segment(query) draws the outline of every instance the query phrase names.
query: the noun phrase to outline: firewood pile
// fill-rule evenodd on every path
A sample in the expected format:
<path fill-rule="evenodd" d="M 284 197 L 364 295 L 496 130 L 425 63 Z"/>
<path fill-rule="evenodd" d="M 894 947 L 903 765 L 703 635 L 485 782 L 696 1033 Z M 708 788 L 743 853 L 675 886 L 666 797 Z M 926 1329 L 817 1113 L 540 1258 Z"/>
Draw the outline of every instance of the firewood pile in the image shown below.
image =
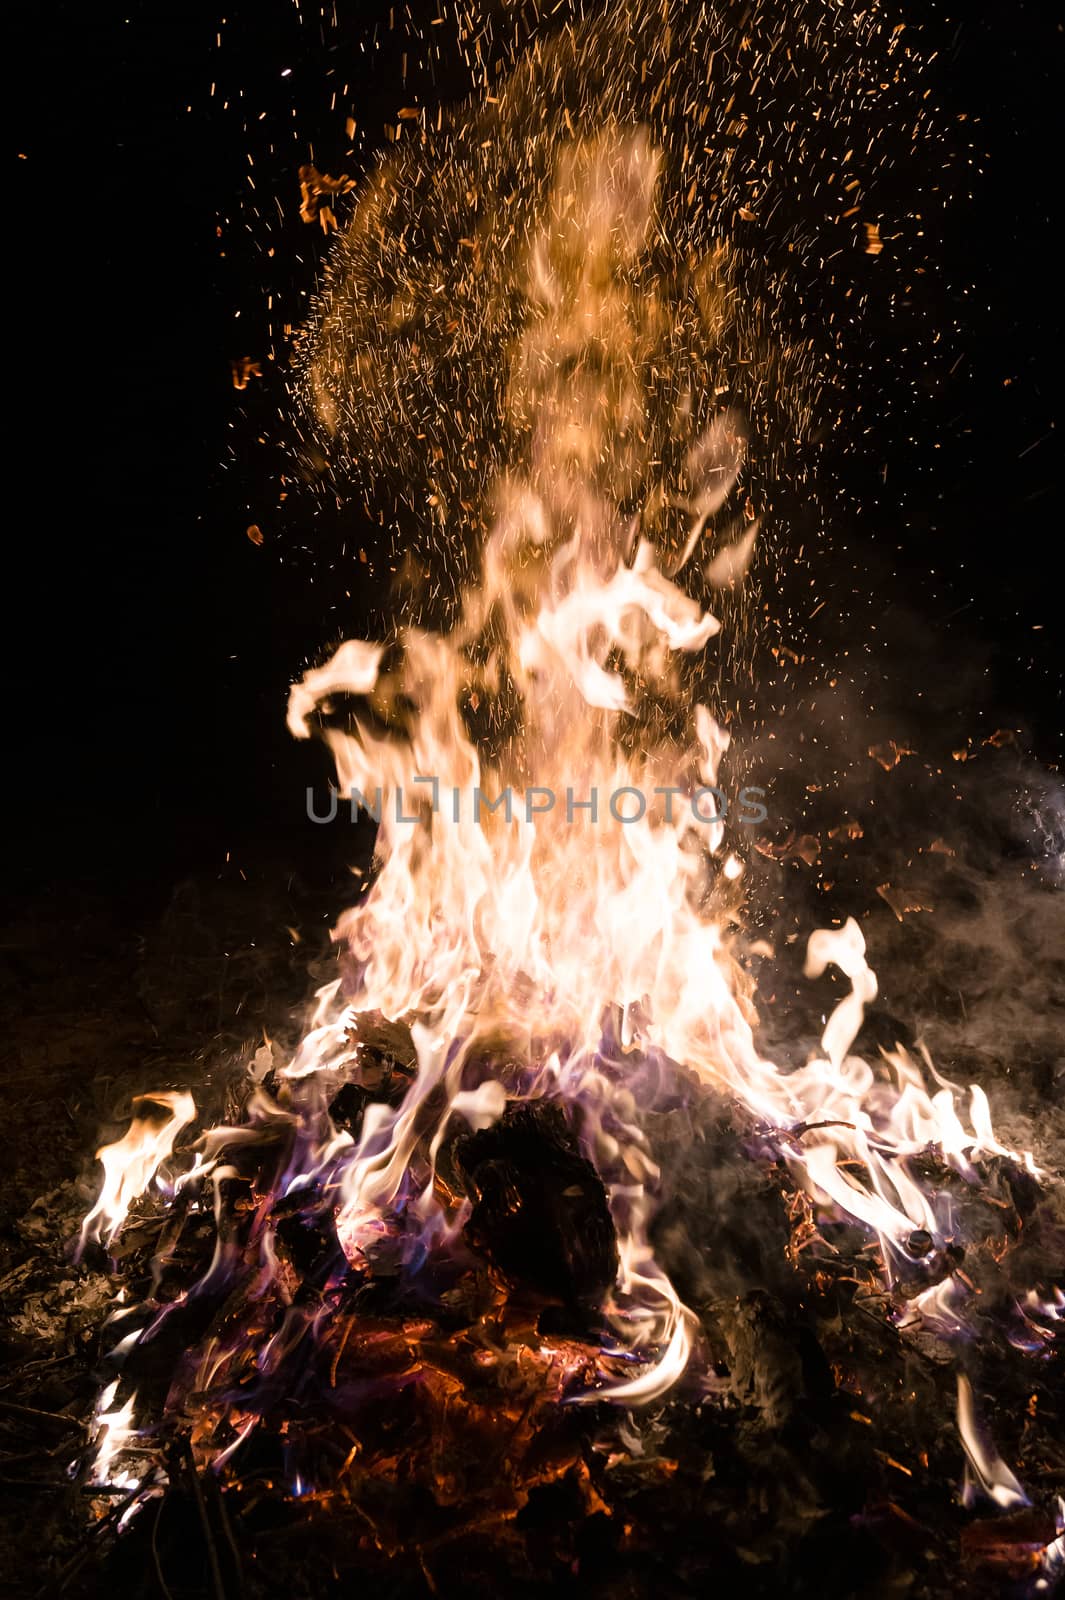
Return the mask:
<path fill-rule="evenodd" d="M 2 1278 L 6 1358 L 0 1401 L 0 1472 L 12 1511 L 4 1534 L 19 1572 L 36 1544 L 41 1579 L 11 1592 L 237 1596 L 320 1595 L 357 1582 L 394 1596 L 562 1592 L 615 1596 L 704 1593 L 945 1596 L 1050 1593 L 1064 1463 L 1059 1329 L 1026 1304 L 1022 1294 L 1061 1253 L 1061 1203 L 1010 1161 L 984 1160 L 976 1195 L 946 1168 L 921 1177 L 957 1189 L 958 1235 L 932 1276 L 885 1290 L 876 1253 L 860 1230 L 819 1222 L 763 1134 L 678 1067 L 658 1084 L 646 1131 L 667 1178 L 653 1229 L 656 1254 L 698 1319 L 695 1359 L 663 1402 L 626 1409 L 594 1398 L 605 1377 L 620 1368 L 598 1308 L 617 1267 L 617 1245 L 601 1179 L 579 1150 L 571 1112 L 553 1100 L 514 1106 L 490 1129 L 457 1129 L 438 1159 L 437 1188 L 471 1203 L 456 1234 L 426 1242 L 393 1225 L 355 1266 L 337 1240 L 329 1196 L 313 1183 L 278 1192 L 300 1134 L 291 1085 L 229 1065 L 206 1070 L 230 1130 L 224 1179 L 138 1200 L 114 1241 L 70 1260 L 88 1189 L 68 1180 L 40 1195 L 8 1229 Z M 1032 1504 L 1003 1510 L 977 1491 L 961 1502 L 965 1459 L 956 1424 L 959 1367 L 978 1398 L 982 1427 L 1024 1483 Z M 336 1127 L 355 1131 L 369 1106 L 403 1096 L 410 1068 L 394 1035 L 365 1051 L 358 1079 L 336 1088 L 328 1109 Z M 136 1335 L 106 1409 L 113 1418 L 135 1392 L 136 1421 L 120 1483 L 99 1483 L 100 1393 L 116 1380 L 110 1353 L 125 1332 Z M 269 1224 L 277 1267 L 266 1284 L 250 1241 Z"/>

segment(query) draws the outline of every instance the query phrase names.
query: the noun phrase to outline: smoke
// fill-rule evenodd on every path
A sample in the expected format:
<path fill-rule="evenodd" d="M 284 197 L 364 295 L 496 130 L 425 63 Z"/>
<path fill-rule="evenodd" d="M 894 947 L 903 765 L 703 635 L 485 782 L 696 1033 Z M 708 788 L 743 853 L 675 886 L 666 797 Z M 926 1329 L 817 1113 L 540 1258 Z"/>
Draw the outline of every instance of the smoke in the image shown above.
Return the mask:
<path fill-rule="evenodd" d="M 921 1041 L 947 1078 L 980 1082 L 990 1094 L 1001 1133 L 1060 1171 L 1065 1142 L 1065 790 L 1058 775 L 1035 759 L 1023 720 L 998 702 L 981 641 L 956 634 L 943 638 L 914 610 L 896 606 L 888 639 L 862 667 L 863 622 L 856 616 L 846 657 L 837 646 L 789 672 L 787 685 L 763 684 L 759 703 L 733 741 L 734 781 L 754 781 L 766 789 L 770 820 L 752 843 L 748 889 L 751 922 L 773 945 L 780 973 L 772 1003 L 761 1008 L 767 1050 L 794 1062 L 818 1033 L 824 999 L 800 973 L 803 925 L 855 916 L 863 927 L 880 992 L 855 1045 L 863 1053 Z M 776 847 L 791 838 L 809 841 L 808 860 Z"/>

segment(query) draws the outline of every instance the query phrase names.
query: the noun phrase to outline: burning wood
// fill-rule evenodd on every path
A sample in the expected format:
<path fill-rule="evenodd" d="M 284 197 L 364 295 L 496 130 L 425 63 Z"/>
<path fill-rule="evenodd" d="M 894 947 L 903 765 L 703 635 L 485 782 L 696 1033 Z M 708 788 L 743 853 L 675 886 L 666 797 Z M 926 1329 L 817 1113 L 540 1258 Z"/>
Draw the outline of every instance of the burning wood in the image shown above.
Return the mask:
<path fill-rule="evenodd" d="M 451 1591 L 472 1561 L 480 1592 L 494 1592 L 477 1540 L 539 1584 L 597 1566 L 605 1584 L 670 1539 L 676 1501 L 706 1534 L 676 1592 L 701 1592 L 714 1572 L 735 1588 L 843 1501 L 848 1557 L 924 1540 L 923 1497 L 951 1506 L 963 1446 L 969 1499 L 982 1495 L 1012 1516 L 967 1530 L 966 1559 L 1009 1574 L 1049 1571 L 1050 1527 L 989 1441 L 961 1365 L 1046 1359 L 1063 1309 L 1027 1244 L 1057 1237 L 1035 1157 L 977 1084 L 950 1082 L 920 1046 L 864 1044 L 878 989 L 858 908 L 822 929 L 806 919 L 805 993 L 822 1019 L 777 1060 L 764 1044 L 752 971 L 772 951 L 744 930 L 742 886 L 755 855 L 816 869 L 822 844 L 813 832 L 728 849 L 718 783 L 732 747 L 728 717 L 710 693 L 703 656 L 756 555 L 756 525 L 729 512 L 747 457 L 747 431 L 719 357 L 738 298 L 728 255 L 669 189 L 676 138 L 659 102 L 684 126 L 704 100 L 670 103 L 665 72 L 640 122 L 610 93 L 601 122 L 572 122 L 530 161 L 512 143 L 540 80 L 527 65 L 448 144 L 430 185 L 399 155 L 365 185 L 310 343 L 306 382 L 321 426 L 342 440 L 367 427 L 390 469 L 423 482 L 434 529 L 455 520 L 485 535 L 445 628 L 407 619 L 388 640 L 349 639 L 290 689 L 288 728 L 328 744 L 340 792 L 376 815 L 375 871 L 333 934 L 343 956 L 293 1053 L 258 1050 L 226 1116 L 201 1124 L 190 1092 L 166 1088 L 140 1097 L 128 1132 L 99 1150 L 104 1180 L 81 1229 L 79 1258 L 121 1282 L 101 1354 L 101 1383 L 78 1481 L 96 1497 L 123 1496 L 119 1525 L 140 1527 L 167 1592 L 157 1533 L 164 1513 L 198 1528 L 214 1595 L 236 1566 L 234 1525 L 265 1555 L 307 1536 L 337 1562 Z M 485 452 L 459 397 L 449 409 L 434 386 L 469 358 L 492 320 L 491 393 L 502 446 Z M 302 166 L 302 220 L 337 227 L 329 201 L 355 185 Z M 958 1367 L 957 1450 L 922 1416 Z M 535 64 L 567 84 L 584 61 L 569 38 Z M 516 168 L 495 196 L 480 155 L 498 137 Z M 741 1496 L 726 1550 L 713 1497 L 719 1475 Z M 719 206 L 753 228 L 764 214 L 757 194 L 730 192 Z M 885 881 L 876 891 L 901 923 L 924 902 Z M 891 739 L 867 750 L 886 773 L 917 752 Z M 419 109 L 403 108 L 396 127 L 426 133 Z M 828 837 L 856 842 L 863 828 L 845 820 Z M 258 371 L 247 357 L 232 368 L 237 389 Z M 879 224 L 865 223 L 867 253 L 882 251 Z M 396 409 L 419 429 L 400 445 Z"/>
<path fill-rule="evenodd" d="M 460 1140 L 454 1152 L 455 1165 L 464 1178 L 472 1207 L 465 1231 L 467 1239 L 507 1277 L 526 1283 L 566 1304 L 597 1303 L 616 1281 L 618 1269 L 617 1242 L 603 1184 L 591 1163 L 582 1157 L 559 1104 L 551 1100 L 510 1107 L 497 1124 Z"/>
<path fill-rule="evenodd" d="M 961 1090 L 898 1045 L 875 1069 L 854 1048 L 877 987 L 857 921 L 810 934 L 805 974 L 815 984 L 833 967 L 847 983 L 806 1063 L 785 1073 L 762 1055 L 734 910 L 743 859 L 722 853 L 724 819 L 678 799 L 713 795 L 731 741 L 706 704 L 697 702 L 684 738 L 656 741 L 641 708 L 649 693 L 682 727 L 690 710 L 678 661 L 699 655 L 720 626 L 676 579 L 741 470 L 743 433 L 729 412 L 689 427 L 685 537 L 678 557 L 637 536 L 619 508 L 644 470 L 622 419 L 639 411 L 644 370 L 640 276 L 656 233 L 662 155 L 644 130 L 613 131 L 565 147 L 531 232 L 523 289 L 529 307 L 507 378 L 510 421 L 536 448 L 493 486 L 497 517 L 452 634 L 405 627 L 391 646 L 353 639 L 291 689 L 288 725 L 297 738 L 324 733 L 342 792 L 377 797 L 377 875 L 335 931 L 347 954 L 290 1062 L 260 1072 L 237 1120 L 204 1130 L 181 1161 L 165 1164 L 194 1110 L 189 1094 L 153 1094 L 125 1137 L 102 1150 L 105 1186 L 83 1229 L 83 1247 L 102 1239 L 148 1287 L 121 1319 L 112 1379 L 97 1404 L 92 1482 L 101 1487 L 153 1486 L 166 1469 L 153 1438 L 188 1436 L 197 1466 L 220 1474 L 238 1500 L 251 1490 L 356 1507 L 380 1550 L 411 1538 L 376 1499 L 416 1488 L 434 1514 L 414 1521 L 419 1549 L 469 1518 L 520 1519 L 546 1485 L 568 1482 L 584 1515 L 620 1513 L 618 1496 L 593 1469 L 579 1418 L 600 1400 L 628 1409 L 680 1390 L 696 1403 L 722 1392 L 771 1432 L 832 1403 L 832 1337 L 800 1308 L 800 1285 L 821 1306 L 851 1294 L 888 1338 L 932 1340 L 932 1362 L 976 1332 L 979 1285 L 961 1265 L 957 1219 L 974 1213 L 991 1161 L 1038 1178 L 1033 1158 L 998 1139 L 982 1089 Z M 696 1220 L 675 1195 L 669 1230 L 653 1226 L 676 1151 L 656 1149 L 655 1121 L 677 1098 L 727 1103 L 753 1159 L 774 1162 L 800 1201 L 794 1239 L 776 1210 L 781 1282 L 733 1293 L 700 1237 L 721 1198 Z M 1001 1505 L 1017 1504 L 1021 1486 L 980 1444 L 964 1379 L 958 1422 L 976 1478 Z M 305 215 L 351 183 L 304 169 Z M 795 834 L 763 854 L 814 866 L 820 841 Z M 506 686 L 508 739 L 477 742 L 469 719 L 498 715 Z M 916 1479 L 918 1466 L 870 1442 L 871 1457 L 891 1479 Z M 602 826 L 593 797 L 623 791 L 637 803 Z M 684 1304 L 660 1257 L 677 1257 L 699 1312 Z M 888 771 L 914 751 L 892 740 L 869 752 Z M 154 1181 L 168 1198 L 127 1225 L 134 1202 Z M 878 891 L 900 919 L 920 903 L 885 883 Z M 545 356 L 570 351 L 565 382 Z"/>
<path fill-rule="evenodd" d="M 994 1569 L 1005 1578 L 1016 1581 L 1035 1574 L 1045 1564 L 1048 1551 L 1060 1536 L 1061 1531 L 1051 1514 L 1027 1508 L 995 1519 L 982 1519 L 965 1528 L 962 1538 L 963 1558 L 972 1566 Z"/>

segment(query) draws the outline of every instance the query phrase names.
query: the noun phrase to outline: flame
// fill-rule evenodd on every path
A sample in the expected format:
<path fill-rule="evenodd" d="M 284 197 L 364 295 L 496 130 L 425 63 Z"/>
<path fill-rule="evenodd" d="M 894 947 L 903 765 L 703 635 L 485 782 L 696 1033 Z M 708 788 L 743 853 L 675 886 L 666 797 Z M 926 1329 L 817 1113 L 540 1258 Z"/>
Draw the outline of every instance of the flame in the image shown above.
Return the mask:
<path fill-rule="evenodd" d="M 96 1450 L 91 1480 L 95 1484 L 118 1488 L 134 1488 L 141 1481 L 124 1458 L 130 1444 L 137 1437 L 133 1422 L 136 1396 L 132 1393 L 120 1407 L 114 1405 L 120 1381 L 116 1378 L 98 1397 L 94 1420 L 93 1440 Z"/>
<path fill-rule="evenodd" d="M 291 690 L 288 727 L 304 738 L 321 722 L 343 792 L 375 802 L 379 872 L 367 895 L 339 921 L 358 982 L 321 991 L 318 1019 L 287 1074 L 341 1073 L 354 1058 L 350 1031 L 362 1012 L 411 1025 L 418 1076 L 398 1110 L 378 1109 L 341 1163 L 338 1229 L 353 1259 L 383 1210 L 413 1204 L 428 1225 L 435 1207 L 431 1166 L 419 1195 L 405 1193 L 427 1106 L 444 1096 L 431 1147 L 435 1157 L 449 1116 L 468 1116 L 469 1077 L 487 1060 L 522 1062 L 523 1079 L 483 1086 L 479 1115 L 499 1115 L 508 1095 L 556 1094 L 581 1112 L 582 1142 L 607 1182 L 621 1243 L 621 1271 L 611 1311 L 621 1347 L 642 1357 L 647 1370 L 608 1389 L 621 1402 L 659 1396 L 682 1372 L 691 1347 L 689 1317 L 650 1255 L 646 1227 L 657 1177 L 626 1080 L 627 1061 L 655 1054 L 683 1063 L 774 1130 L 802 1129 L 786 1148 L 791 1167 L 818 1203 L 875 1231 L 890 1262 L 918 1227 L 943 1243 L 932 1204 L 906 1170 L 906 1158 L 934 1145 L 962 1171 L 979 1151 L 998 1151 L 982 1090 L 970 1090 L 970 1132 L 949 1084 L 930 1095 L 918 1065 L 901 1049 L 887 1057 L 894 1087 L 850 1051 L 876 987 L 857 922 L 812 934 L 805 971 L 814 979 L 835 965 L 852 985 L 825 1025 L 821 1056 L 787 1075 L 759 1054 L 733 920 L 741 862 L 733 852 L 718 866 L 724 821 L 700 811 L 695 796 L 714 787 L 730 738 L 702 702 L 691 707 L 686 733 L 667 738 L 644 704 L 652 691 L 682 715 L 690 692 L 682 658 L 698 658 L 719 625 L 675 580 L 742 469 L 743 427 L 725 411 L 688 448 L 688 535 L 671 577 L 620 502 L 634 477 L 643 396 L 637 363 L 639 314 L 635 273 L 654 231 L 659 156 L 645 133 L 614 131 L 567 149 L 528 260 L 528 320 L 513 352 L 507 392 L 514 432 L 532 435 L 526 467 L 500 479 L 479 585 L 466 594 L 461 624 L 446 638 L 407 627 L 390 650 L 351 640 Z M 475 739 L 465 712 L 488 705 L 490 738 Z M 747 533 L 728 572 L 738 576 L 754 545 Z"/>
<path fill-rule="evenodd" d="M 1029 1505 L 1030 1501 L 1014 1474 L 993 1448 L 982 1436 L 977 1424 L 972 1386 L 965 1373 L 958 1373 L 958 1427 L 969 1466 L 981 1489 L 996 1505 L 1003 1509 Z M 966 1504 L 970 1504 L 973 1496 L 972 1481 L 967 1472 L 965 1494 Z"/>
<path fill-rule="evenodd" d="M 97 1149 L 96 1156 L 104 1166 L 104 1181 L 97 1202 L 84 1219 L 81 1231 L 81 1249 L 92 1239 L 110 1243 L 127 1216 L 132 1202 L 145 1192 L 162 1163 L 171 1154 L 177 1135 L 197 1116 L 194 1100 L 188 1092 L 161 1091 L 137 1097 L 133 1104 L 144 1109 L 136 1112 L 123 1139 Z M 169 1110 L 169 1116 L 162 1115 L 164 1108 Z"/>
<path fill-rule="evenodd" d="M 740 581 L 757 545 L 753 526 L 706 565 L 694 559 L 708 524 L 739 479 L 745 452 L 743 421 L 727 409 L 686 440 L 679 549 L 660 550 L 632 499 L 648 468 L 647 324 L 667 312 L 648 284 L 661 156 L 644 130 L 614 128 L 564 149 L 525 257 L 524 320 L 502 377 L 516 460 L 495 479 L 480 574 L 446 637 L 409 625 L 386 645 L 350 639 L 291 688 L 287 725 L 302 740 L 320 731 L 332 753 L 339 786 L 379 817 L 376 876 L 335 930 L 346 952 L 344 975 L 320 990 L 309 1030 L 285 1069 L 280 1100 L 256 1086 L 242 1127 L 208 1130 L 186 1181 L 211 1188 L 218 1226 L 214 1258 L 193 1294 L 224 1283 L 240 1251 L 223 1234 L 221 1193 L 236 1148 L 283 1125 L 292 1143 L 274 1198 L 321 1186 L 347 1262 L 365 1267 L 395 1224 L 426 1249 L 456 1236 L 470 1207 L 439 1178 L 440 1156 L 455 1119 L 476 1130 L 497 1121 L 514 1099 L 560 1101 L 606 1187 L 618 1237 L 618 1275 L 604 1308 L 610 1329 L 595 1377 L 567 1397 L 635 1404 L 661 1397 L 686 1371 L 696 1322 L 655 1260 L 648 1236 L 659 1179 L 635 1093 L 641 1062 L 680 1062 L 769 1136 L 823 1218 L 847 1218 L 878 1239 L 887 1272 L 925 1258 L 908 1243 L 918 1229 L 943 1248 L 947 1224 L 907 1163 L 930 1147 L 967 1178 L 982 1153 L 1021 1159 L 996 1139 L 982 1090 L 962 1091 L 899 1047 L 873 1066 L 852 1051 L 877 985 L 857 921 L 811 934 L 805 972 L 815 982 L 834 966 L 851 985 L 827 1019 L 818 1052 L 800 1069 L 784 1072 L 760 1052 L 740 921 L 741 844 L 724 853 L 725 821 L 710 804 L 731 739 L 698 691 L 701 658 L 720 623 L 679 581 L 682 570 L 713 589 Z M 110 1241 L 196 1111 L 190 1095 L 151 1095 L 169 1118 L 139 1112 L 124 1139 L 101 1150 L 105 1185 L 82 1234 Z M 411 1043 L 410 1083 L 399 1103 L 371 1103 L 354 1138 L 327 1114 L 334 1089 L 359 1070 L 366 1024 L 398 1026 Z M 285 1314 L 254 1355 L 258 1375 L 272 1372 L 307 1326 L 286 1297 L 266 1199 L 257 1197 L 252 1239 L 240 1246 L 262 1283 L 281 1282 Z M 1003 1505 L 1021 1490 L 977 1442 L 965 1380 L 959 1384 L 959 1422 L 974 1469 Z M 107 1472 L 130 1428 L 133 1404 L 103 1413 Z M 204 1392 L 232 1357 L 212 1339 L 197 1355 L 196 1388 Z M 956 1322 L 947 1289 L 916 1307 L 928 1321 Z"/>

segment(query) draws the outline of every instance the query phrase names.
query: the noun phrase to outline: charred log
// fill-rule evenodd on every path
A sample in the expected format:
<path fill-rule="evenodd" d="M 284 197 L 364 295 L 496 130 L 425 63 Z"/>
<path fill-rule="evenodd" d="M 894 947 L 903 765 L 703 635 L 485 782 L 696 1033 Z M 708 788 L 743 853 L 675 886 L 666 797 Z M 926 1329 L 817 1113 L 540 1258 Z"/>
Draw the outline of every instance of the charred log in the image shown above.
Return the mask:
<path fill-rule="evenodd" d="M 510 1106 L 498 1123 L 458 1142 L 453 1156 L 473 1206 L 465 1231 L 466 1241 L 511 1282 L 567 1303 L 594 1301 L 614 1282 L 618 1268 L 617 1240 L 604 1186 L 593 1166 L 580 1154 L 575 1138 L 560 1106 L 549 1100 Z"/>

